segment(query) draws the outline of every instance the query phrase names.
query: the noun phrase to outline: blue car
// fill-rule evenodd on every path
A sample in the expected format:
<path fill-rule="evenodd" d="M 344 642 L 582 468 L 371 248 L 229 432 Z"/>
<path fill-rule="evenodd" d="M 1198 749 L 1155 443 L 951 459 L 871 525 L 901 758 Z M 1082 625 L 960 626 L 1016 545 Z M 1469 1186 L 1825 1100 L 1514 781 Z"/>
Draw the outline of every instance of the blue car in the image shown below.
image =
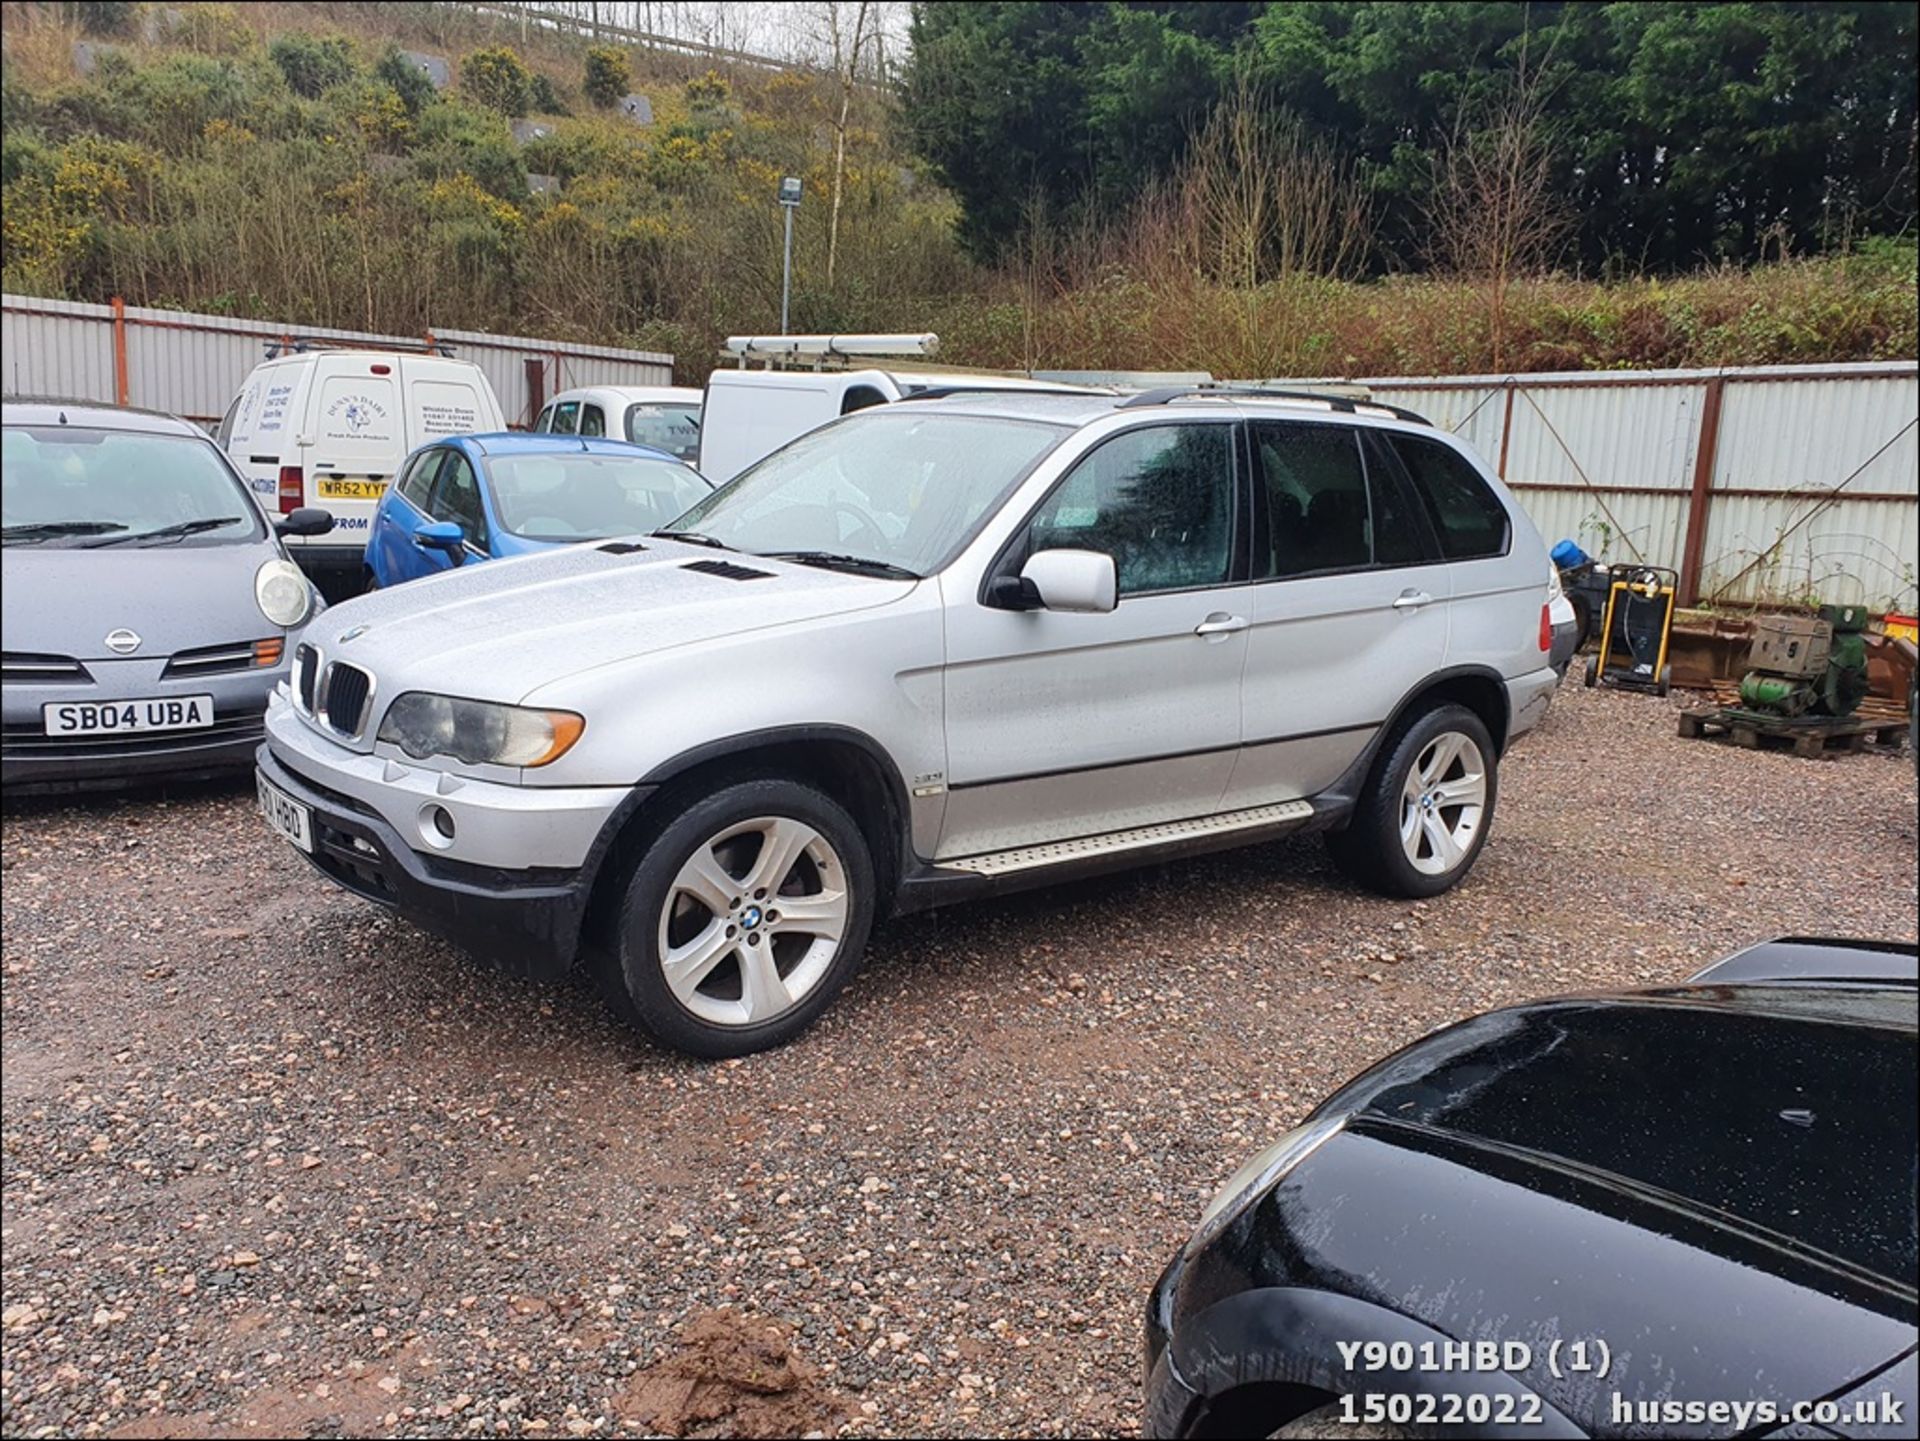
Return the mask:
<path fill-rule="evenodd" d="M 530 553 L 558 546 L 652 531 L 672 521 L 712 490 L 711 483 L 666 451 L 620 441 L 564 435 L 508 432 L 448 437 L 418 449 L 408 457 L 377 508 L 365 554 L 368 588 L 384 588 L 473 561 Z"/>

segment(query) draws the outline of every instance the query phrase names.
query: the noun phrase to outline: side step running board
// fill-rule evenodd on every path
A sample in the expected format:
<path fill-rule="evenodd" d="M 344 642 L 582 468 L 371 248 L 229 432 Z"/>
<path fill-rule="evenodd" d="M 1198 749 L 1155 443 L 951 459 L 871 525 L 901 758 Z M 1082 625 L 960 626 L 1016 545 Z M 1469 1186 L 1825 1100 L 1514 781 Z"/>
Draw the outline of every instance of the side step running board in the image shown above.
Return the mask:
<path fill-rule="evenodd" d="M 938 862 L 939 868 L 965 871 L 984 876 L 998 876 L 1135 850 L 1146 850 L 1196 839 L 1307 821 L 1314 816 L 1314 807 L 1306 801 L 1291 801 L 1193 819 L 1154 825 L 1093 836 Z"/>

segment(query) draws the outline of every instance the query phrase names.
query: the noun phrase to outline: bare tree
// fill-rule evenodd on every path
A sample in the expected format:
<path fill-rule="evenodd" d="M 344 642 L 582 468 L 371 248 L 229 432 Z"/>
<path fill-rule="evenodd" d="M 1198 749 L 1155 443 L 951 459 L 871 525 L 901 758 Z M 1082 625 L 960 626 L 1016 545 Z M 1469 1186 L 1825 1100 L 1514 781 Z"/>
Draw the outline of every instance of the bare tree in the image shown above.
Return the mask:
<path fill-rule="evenodd" d="M 850 117 L 857 85 L 860 81 L 863 50 L 879 39 L 879 9 L 873 0 L 822 0 L 819 17 L 830 56 L 838 101 L 836 118 L 833 123 L 834 149 L 830 189 L 826 284 L 832 288 L 836 267 L 840 218 L 843 203 L 846 153 Z"/>
<path fill-rule="evenodd" d="M 1302 275 L 1337 275 L 1350 270 L 1368 246 L 1372 220 L 1369 204 L 1349 165 L 1296 118 L 1273 108 L 1244 75 L 1235 87 L 1213 110 L 1191 141 L 1187 156 L 1174 181 L 1174 199 L 1183 221 L 1189 262 L 1215 281 L 1239 289 L 1252 289 L 1268 281 Z"/>
<path fill-rule="evenodd" d="M 1430 257 L 1439 267 L 1485 286 L 1492 354 L 1496 369 L 1506 366 L 1509 307 L 1514 285 L 1547 270 L 1571 228 L 1571 216 L 1553 188 L 1553 153 L 1545 127 L 1549 95 L 1536 74 L 1529 75 L 1524 62 L 1504 91 L 1461 109 L 1436 161 L 1433 189 L 1426 208 Z"/>

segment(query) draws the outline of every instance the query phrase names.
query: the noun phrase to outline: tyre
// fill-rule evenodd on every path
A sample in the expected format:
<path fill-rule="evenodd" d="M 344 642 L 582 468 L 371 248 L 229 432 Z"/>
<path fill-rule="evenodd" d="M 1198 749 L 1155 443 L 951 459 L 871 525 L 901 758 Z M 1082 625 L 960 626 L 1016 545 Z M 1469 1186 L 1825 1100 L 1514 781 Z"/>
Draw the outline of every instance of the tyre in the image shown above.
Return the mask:
<path fill-rule="evenodd" d="M 1594 688 L 1597 682 L 1598 674 L 1598 659 L 1590 659 L 1587 664 L 1584 673 L 1584 683 L 1587 688 Z"/>
<path fill-rule="evenodd" d="M 1328 846 L 1341 869 L 1357 882 L 1383 895 L 1414 898 L 1432 896 L 1453 887 L 1470 871 L 1484 843 L 1495 811 L 1498 763 L 1485 723 L 1465 707 L 1448 703 L 1402 722 L 1386 743 L 1345 830 L 1328 834 Z"/>
<path fill-rule="evenodd" d="M 380 589 L 378 579 L 372 570 L 369 568 L 364 570 L 363 575 L 362 594 L 371 594 Z"/>
<path fill-rule="evenodd" d="M 874 871 L 867 843 L 852 818 L 830 798 L 808 786 L 779 779 L 748 779 L 689 795 L 689 803 L 665 823 L 634 867 L 616 919 L 609 989 L 617 1008 L 642 1029 L 667 1046 L 708 1059 L 737 1057 L 783 1044 L 809 1026 L 849 979 L 864 950 L 876 906 Z"/>
<path fill-rule="evenodd" d="M 1656 694 L 1663 698 L 1669 695 L 1671 687 L 1671 666 L 1663 666 L 1659 671 L 1656 683 Z"/>

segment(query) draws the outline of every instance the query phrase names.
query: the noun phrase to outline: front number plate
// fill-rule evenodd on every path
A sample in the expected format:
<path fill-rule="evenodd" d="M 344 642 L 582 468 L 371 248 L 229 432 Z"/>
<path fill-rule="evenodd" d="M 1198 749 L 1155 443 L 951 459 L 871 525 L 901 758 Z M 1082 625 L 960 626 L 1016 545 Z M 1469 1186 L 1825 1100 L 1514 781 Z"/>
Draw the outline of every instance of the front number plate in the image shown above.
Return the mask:
<path fill-rule="evenodd" d="M 269 826 L 287 841 L 304 852 L 312 853 L 313 845 L 310 808 L 275 787 L 263 777 L 256 775 L 259 806 Z"/>
<path fill-rule="evenodd" d="M 42 705 L 45 733 L 50 736 L 110 735 L 144 732 L 204 729 L 215 724 L 212 695 L 188 695 L 183 696 L 94 703 L 55 702 Z"/>

